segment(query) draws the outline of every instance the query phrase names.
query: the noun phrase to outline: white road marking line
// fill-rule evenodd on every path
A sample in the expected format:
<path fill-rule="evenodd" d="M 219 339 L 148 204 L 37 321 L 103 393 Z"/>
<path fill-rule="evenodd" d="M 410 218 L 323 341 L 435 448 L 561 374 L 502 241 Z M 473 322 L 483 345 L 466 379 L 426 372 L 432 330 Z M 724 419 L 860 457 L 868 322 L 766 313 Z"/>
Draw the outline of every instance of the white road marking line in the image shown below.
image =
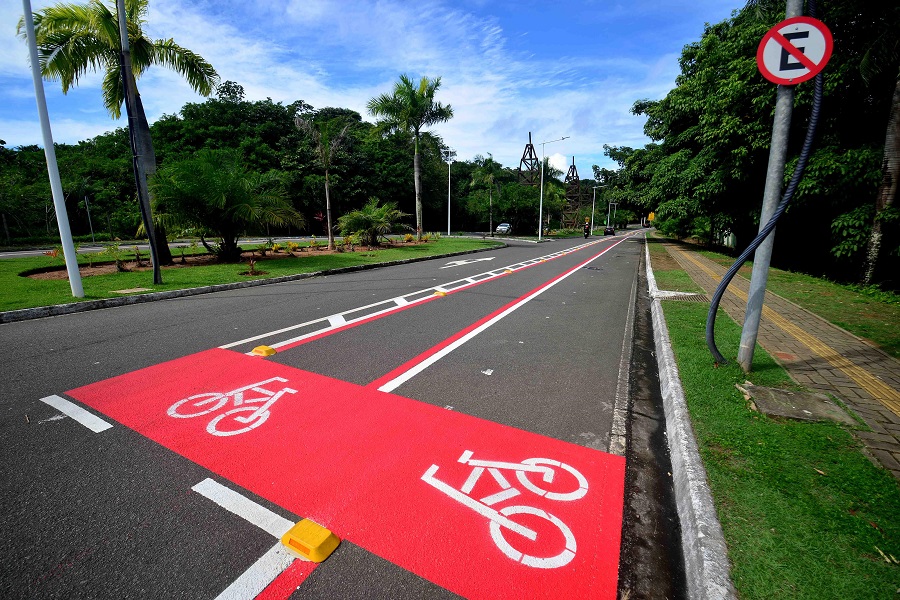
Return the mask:
<path fill-rule="evenodd" d="M 95 433 L 99 433 L 112 427 L 112 424 L 98 417 L 77 405 L 57 395 L 53 395 L 41 399 L 41 401 L 53 407 L 86 427 Z"/>
<path fill-rule="evenodd" d="M 222 507 L 279 539 L 295 524 L 240 494 L 207 477 L 191 489 Z"/>
<path fill-rule="evenodd" d="M 436 286 L 349 310 L 329 316 L 286 327 L 219 346 L 220 349 L 226 349 L 284 333 L 319 323 L 329 323 L 329 325 L 312 332 L 286 340 L 268 345 L 277 348 L 310 337 L 324 333 L 335 328 L 334 324 L 335 320 L 345 319 L 346 324 L 351 324 L 361 319 L 384 315 L 407 305 L 416 303 L 425 299 L 430 299 L 432 293 L 436 291 L 458 291 L 475 284 L 503 275 L 508 271 L 515 271 L 554 258 L 566 255 L 597 243 L 603 240 L 597 240 L 568 249 L 524 262 L 512 265 Z M 394 305 L 389 308 L 370 313 L 362 317 L 347 319 L 346 315 L 379 306 L 389 304 Z M 420 294 L 421 298 L 409 299 Z"/>
<path fill-rule="evenodd" d="M 462 337 L 430 356 L 395 378 L 379 387 L 378 391 L 391 392 L 452 352 L 494 325 L 529 302 L 582 269 L 585 265 L 589 264 L 603 255 L 621 242 L 618 242 L 597 255 L 565 273 L 561 276 L 540 288 Z"/>
<path fill-rule="evenodd" d="M 216 600 L 253 600 L 285 570 L 291 565 L 295 558 L 280 544 L 280 538 L 295 524 L 233 490 L 209 478 L 207 478 L 193 486 L 192 490 L 270 534 L 279 540 L 276 544 L 217 596 Z"/>
<path fill-rule="evenodd" d="M 290 555 L 283 545 L 279 542 L 268 551 L 222 592 L 215 600 L 251 600 L 255 598 L 277 577 L 292 564 L 294 557 Z"/>

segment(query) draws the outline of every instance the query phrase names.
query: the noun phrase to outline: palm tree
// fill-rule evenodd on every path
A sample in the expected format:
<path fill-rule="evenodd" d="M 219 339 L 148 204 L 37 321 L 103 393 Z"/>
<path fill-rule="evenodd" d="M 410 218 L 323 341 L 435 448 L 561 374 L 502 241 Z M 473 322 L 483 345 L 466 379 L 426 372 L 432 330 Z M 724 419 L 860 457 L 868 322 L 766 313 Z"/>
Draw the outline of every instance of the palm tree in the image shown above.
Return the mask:
<path fill-rule="evenodd" d="M 423 232 L 422 217 L 421 182 L 421 172 L 419 152 L 419 141 L 422 128 L 448 121 L 453 115 L 452 107 L 434 101 L 435 93 L 440 88 L 441 77 L 430 80 L 423 76 L 417 86 L 405 73 L 395 85 L 393 94 L 383 94 L 369 100 L 367 107 L 372 116 L 382 117 L 378 124 L 387 131 L 402 131 L 413 136 L 414 144 L 414 176 L 417 237 L 420 241 Z"/>
<path fill-rule="evenodd" d="M 238 238 L 251 226 L 291 224 L 301 228 L 305 225 L 303 216 L 294 209 L 286 198 L 278 173 L 274 171 L 263 174 L 252 172 L 247 169 L 240 151 L 232 149 L 220 150 L 202 149 L 188 159 L 163 166 L 150 182 L 155 194 L 154 208 L 159 222 L 172 226 L 193 227 L 222 238 L 218 248 L 213 248 L 201 237 L 204 246 L 225 261 L 237 261 L 240 257 L 241 249 L 237 244 Z"/>
<path fill-rule="evenodd" d="M 488 158 L 484 158 L 480 156 L 476 157 L 475 161 L 478 167 L 473 174 L 472 181 L 472 185 L 487 185 L 489 192 L 489 230 L 492 237 L 494 236 L 492 213 L 493 202 L 492 193 L 495 183 L 499 186 L 499 182 L 497 182 L 497 175 L 502 169 L 498 163 L 493 159 L 492 154 L 488 153 Z"/>
<path fill-rule="evenodd" d="M 342 119 L 338 118 L 319 122 L 317 125 L 307 120 L 297 117 L 295 121 L 296 126 L 310 136 L 315 146 L 315 151 L 318 161 L 324 170 L 325 178 L 326 213 L 329 251 L 335 249 L 330 192 L 330 169 L 336 155 L 342 148 L 347 139 L 346 135 L 351 123 L 344 123 L 342 128 L 338 131 L 341 126 Z"/>
<path fill-rule="evenodd" d="M 121 44 L 116 10 L 99 0 L 89 0 L 88 4 L 54 4 L 33 14 L 38 52 L 43 76 L 50 80 L 60 80 L 64 94 L 87 73 L 100 70 L 104 72 L 102 91 L 104 105 L 112 118 L 119 118 L 125 95 L 120 60 Z M 150 0 L 126 0 L 126 15 L 131 63 L 135 78 L 139 78 L 151 65 L 161 65 L 180 73 L 195 91 L 206 97 L 211 94 L 219 80 L 217 73 L 207 61 L 195 53 L 178 45 L 171 39 L 150 40 L 142 31 Z M 149 178 L 157 169 L 149 127 L 139 94 L 135 93 L 136 120 L 135 143 L 139 155 L 143 157 L 143 170 Z M 164 230 L 159 232 L 162 240 L 160 261 L 164 263 L 171 262 Z M 18 23 L 18 35 L 24 39 L 24 17 Z"/>
<path fill-rule="evenodd" d="M 399 221 L 409 215 L 398 210 L 396 203 L 390 202 L 380 206 L 378 198 L 372 196 L 367 203 L 360 209 L 349 212 L 338 219 L 338 226 L 344 236 L 359 234 L 362 238 L 363 243 L 371 247 L 378 245 L 378 237 L 391 232 L 399 226 Z"/>

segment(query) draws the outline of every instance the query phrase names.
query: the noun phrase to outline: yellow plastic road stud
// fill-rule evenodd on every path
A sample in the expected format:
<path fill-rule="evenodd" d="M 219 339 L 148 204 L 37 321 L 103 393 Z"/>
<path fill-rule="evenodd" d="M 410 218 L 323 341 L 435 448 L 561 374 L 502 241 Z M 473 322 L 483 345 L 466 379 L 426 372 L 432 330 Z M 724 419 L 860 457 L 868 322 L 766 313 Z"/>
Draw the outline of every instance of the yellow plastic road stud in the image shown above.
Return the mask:
<path fill-rule="evenodd" d="M 512 273 L 514 272 L 510 269 L 506 269 L 504 272 L 508 274 Z"/>
<path fill-rule="evenodd" d="M 268 346 L 263 345 L 255 347 L 252 351 L 252 354 L 259 356 L 270 356 L 276 354 L 276 350 Z"/>
<path fill-rule="evenodd" d="M 303 519 L 288 530 L 281 538 L 281 543 L 293 554 L 303 560 L 319 563 L 325 560 L 339 545 L 340 539 L 331 531 L 309 519 Z"/>
<path fill-rule="evenodd" d="M 437 291 L 432 295 L 442 297 L 447 295 L 447 292 L 441 291 Z"/>

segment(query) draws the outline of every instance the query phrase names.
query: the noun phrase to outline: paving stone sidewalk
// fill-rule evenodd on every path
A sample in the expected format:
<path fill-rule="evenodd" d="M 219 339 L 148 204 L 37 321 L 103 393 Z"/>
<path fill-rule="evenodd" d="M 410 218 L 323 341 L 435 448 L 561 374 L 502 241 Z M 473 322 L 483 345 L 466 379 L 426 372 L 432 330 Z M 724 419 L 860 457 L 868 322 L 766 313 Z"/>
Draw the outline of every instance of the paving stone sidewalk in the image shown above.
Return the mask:
<path fill-rule="evenodd" d="M 796 382 L 811 389 L 832 394 L 843 402 L 873 430 L 855 432 L 872 456 L 900 481 L 900 362 L 869 343 L 767 290 L 757 342 L 782 365 Z M 711 298 L 727 269 L 685 245 L 657 239 L 674 259 Z M 719 305 L 739 324 L 743 323 L 750 280 L 738 275 L 731 282 Z"/>

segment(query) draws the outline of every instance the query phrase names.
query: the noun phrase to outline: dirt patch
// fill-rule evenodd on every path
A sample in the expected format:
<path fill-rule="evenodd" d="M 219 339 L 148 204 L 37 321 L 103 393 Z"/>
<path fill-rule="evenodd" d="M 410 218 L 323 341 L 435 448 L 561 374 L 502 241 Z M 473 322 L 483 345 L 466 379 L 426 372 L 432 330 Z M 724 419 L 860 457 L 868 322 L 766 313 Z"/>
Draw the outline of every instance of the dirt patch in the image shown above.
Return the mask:
<path fill-rule="evenodd" d="M 257 273 L 262 269 L 265 262 L 290 258 L 301 258 L 310 256 L 331 255 L 339 252 L 325 249 L 307 250 L 294 253 L 283 252 L 261 256 L 255 251 L 242 252 L 241 261 L 232 264 L 238 265 L 245 264 L 251 259 L 255 260 Z M 221 264 L 215 256 L 210 255 L 190 256 L 186 254 L 183 258 L 173 252 L 173 265 L 163 265 L 162 270 L 186 268 L 216 264 Z M 79 270 L 82 277 L 88 277 L 115 273 L 117 270 L 114 262 L 97 262 L 92 266 L 80 265 Z M 28 274 L 28 278 L 40 280 L 52 280 L 67 279 L 68 275 L 65 265 L 55 267 Z M 153 268 L 148 260 L 142 260 L 140 264 L 134 261 L 128 261 L 124 263 L 125 270 L 137 272 L 149 271 Z M 389 248 L 385 246 L 378 248 L 371 248 L 364 246 L 357 246 L 351 251 L 358 253 L 366 253 Z M 394 245 L 390 247 L 415 245 L 426 242 L 414 242 Z M 352 252 L 346 248 L 343 252 Z"/>

